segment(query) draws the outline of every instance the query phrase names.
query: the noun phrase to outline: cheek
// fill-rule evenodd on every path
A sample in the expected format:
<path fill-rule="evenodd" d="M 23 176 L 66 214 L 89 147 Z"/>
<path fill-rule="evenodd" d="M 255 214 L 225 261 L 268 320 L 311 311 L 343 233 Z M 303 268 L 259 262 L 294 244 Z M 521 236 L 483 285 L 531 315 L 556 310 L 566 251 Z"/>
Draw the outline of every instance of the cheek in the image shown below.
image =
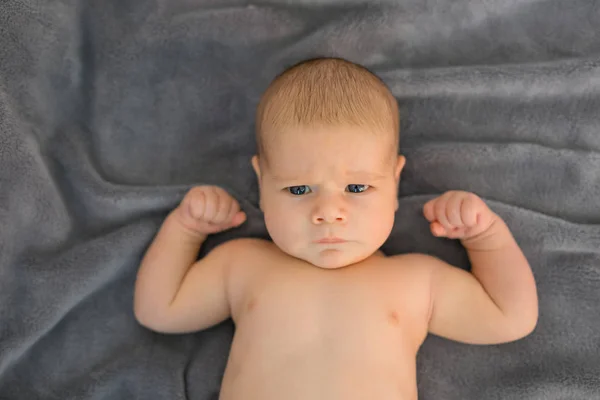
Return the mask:
<path fill-rule="evenodd" d="M 275 201 L 271 202 L 267 200 L 264 203 L 264 214 L 266 226 L 274 242 L 278 243 L 289 242 L 293 245 L 298 242 L 297 238 L 301 236 L 304 230 L 303 221 L 303 211 L 288 202 L 282 201 Z"/>
<path fill-rule="evenodd" d="M 394 223 L 395 207 L 395 198 L 392 202 L 386 198 L 381 198 L 368 204 L 365 204 L 358 212 L 360 229 L 367 233 L 368 237 L 377 242 L 381 241 L 383 237 L 387 237 L 391 231 Z"/>

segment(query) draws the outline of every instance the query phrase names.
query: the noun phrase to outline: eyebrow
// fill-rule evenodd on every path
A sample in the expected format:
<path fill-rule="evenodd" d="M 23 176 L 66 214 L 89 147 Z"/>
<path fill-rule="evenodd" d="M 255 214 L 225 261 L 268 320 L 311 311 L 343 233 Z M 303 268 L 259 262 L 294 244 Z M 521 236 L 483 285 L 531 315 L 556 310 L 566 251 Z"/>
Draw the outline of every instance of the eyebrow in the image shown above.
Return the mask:
<path fill-rule="evenodd" d="M 382 174 L 374 173 L 366 171 L 349 171 L 346 176 L 352 177 L 357 176 L 362 178 L 365 177 L 369 180 L 377 180 L 386 178 L 386 176 Z"/>
<path fill-rule="evenodd" d="M 350 179 L 355 177 L 359 180 L 367 180 L 371 181 L 376 180 L 381 180 L 387 177 L 383 175 L 366 171 L 348 171 L 345 175 Z M 276 175 L 272 175 L 272 179 L 276 181 L 298 181 L 307 180 L 297 176 L 291 176 L 287 177 Z"/>

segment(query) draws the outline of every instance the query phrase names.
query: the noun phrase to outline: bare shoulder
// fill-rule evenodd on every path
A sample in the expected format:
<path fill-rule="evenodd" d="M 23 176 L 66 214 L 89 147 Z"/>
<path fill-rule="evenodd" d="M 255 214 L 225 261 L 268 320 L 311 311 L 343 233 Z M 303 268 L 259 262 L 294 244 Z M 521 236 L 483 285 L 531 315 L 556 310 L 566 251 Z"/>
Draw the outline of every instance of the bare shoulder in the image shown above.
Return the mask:
<path fill-rule="evenodd" d="M 421 253 L 407 253 L 405 254 L 400 254 L 388 257 L 394 265 L 396 267 L 400 268 L 401 271 L 424 277 L 429 275 L 437 269 L 447 267 L 450 265 L 442 260 L 434 256 Z"/>
<path fill-rule="evenodd" d="M 232 317 L 236 320 L 239 313 L 239 307 L 245 300 L 252 289 L 265 273 L 281 255 L 281 252 L 272 241 L 256 238 L 240 238 L 225 242 L 214 248 L 212 252 L 221 254 L 221 256 L 227 258 L 228 269 L 227 273 L 226 284 L 228 295 L 232 309 Z"/>
<path fill-rule="evenodd" d="M 238 238 L 221 243 L 209 251 L 205 258 L 209 264 L 222 265 L 228 280 L 234 278 L 239 279 L 249 271 L 254 270 L 258 267 L 265 264 L 267 259 L 273 259 L 272 255 L 276 252 L 276 248 L 274 244 L 267 240 L 256 238 Z"/>
<path fill-rule="evenodd" d="M 415 344 L 418 348 L 428 334 L 428 323 L 432 306 L 432 278 L 437 265 L 444 264 L 440 259 L 426 254 L 418 253 L 405 253 L 386 257 L 387 275 L 391 291 L 398 307 L 410 321 L 411 331 L 414 335 Z"/>
<path fill-rule="evenodd" d="M 219 245 L 227 248 L 230 250 L 236 249 L 241 250 L 252 250 L 263 247 L 268 246 L 273 243 L 265 239 L 255 238 L 236 238 L 238 239 L 233 239 L 225 242 Z"/>
<path fill-rule="evenodd" d="M 403 279 L 408 280 L 414 285 L 420 288 L 420 290 L 430 292 L 432 281 L 442 276 L 446 276 L 448 272 L 462 274 L 468 272 L 455 267 L 443 260 L 435 256 L 421 253 L 408 253 L 387 257 L 391 259 L 392 265 L 402 275 Z"/>
<path fill-rule="evenodd" d="M 246 259 L 250 255 L 255 256 L 273 251 L 274 244 L 270 241 L 258 238 L 238 238 L 221 243 L 212 250 L 211 253 L 216 252 L 228 257 L 234 262 L 240 260 Z"/>

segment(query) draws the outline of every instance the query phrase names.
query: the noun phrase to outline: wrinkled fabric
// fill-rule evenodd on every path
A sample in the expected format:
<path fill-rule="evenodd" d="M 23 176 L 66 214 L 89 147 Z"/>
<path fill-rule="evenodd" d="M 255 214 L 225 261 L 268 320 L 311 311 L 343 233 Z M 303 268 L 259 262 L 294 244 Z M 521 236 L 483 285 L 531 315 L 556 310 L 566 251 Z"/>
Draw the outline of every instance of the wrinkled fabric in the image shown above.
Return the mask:
<path fill-rule="evenodd" d="M 435 255 L 459 267 L 468 268 L 467 257 L 458 242 L 433 237 L 421 212 L 423 203 L 451 188 L 476 192 L 507 222 L 531 263 L 538 285 L 541 318 L 533 334 L 515 343 L 493 346 L 465 345 L 430 336 L 417 356 L 420 399 L 586 399 L 600 399 L 600 59 L 600 9 L 595 1 L 440 0 L 364 1 L 353 0 L 253 1 L 183 0 L 23 1 L 3 0 L 0 11 L 0 399 L 216 399 L 234 331 L 231 321 L 192 335 L 160 335 L 138 326 L 131 311 L 134 282 L 140 259 L 169 210 L 176 206 L 190 186 L 216 183 L 231 191 L 249 217 L 241 228 L 209 238 L 202 254 L 224 240 L 240 236 L 268 237 L 258 205 L 257 184 L 249 163 L 255 148 L 252 117 L 260 95 L 275 75 L 304 58 L 337 55 L 362 64 L 379 74 L 399 100 L 401 116 L 401 152 L 408 158 L 399 191 L 400 206 L 392 235 L 384 247 L 386 253 L 422 252 Z"/>

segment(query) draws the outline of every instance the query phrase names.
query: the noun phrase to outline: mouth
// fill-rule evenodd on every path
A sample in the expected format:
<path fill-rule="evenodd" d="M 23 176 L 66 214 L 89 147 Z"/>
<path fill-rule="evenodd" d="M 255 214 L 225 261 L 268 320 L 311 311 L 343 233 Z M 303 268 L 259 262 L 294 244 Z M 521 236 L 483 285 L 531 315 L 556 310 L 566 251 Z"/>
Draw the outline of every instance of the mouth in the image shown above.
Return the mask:
<path fill-rule="evenodd" d="M 322 244 L 337 244 L 344 243 L 347 241 L 345 240 L 340 238 L 334 237 L 327 237 L 329 238 L 325 238 L 315 241 L 315 243 Z"/>

